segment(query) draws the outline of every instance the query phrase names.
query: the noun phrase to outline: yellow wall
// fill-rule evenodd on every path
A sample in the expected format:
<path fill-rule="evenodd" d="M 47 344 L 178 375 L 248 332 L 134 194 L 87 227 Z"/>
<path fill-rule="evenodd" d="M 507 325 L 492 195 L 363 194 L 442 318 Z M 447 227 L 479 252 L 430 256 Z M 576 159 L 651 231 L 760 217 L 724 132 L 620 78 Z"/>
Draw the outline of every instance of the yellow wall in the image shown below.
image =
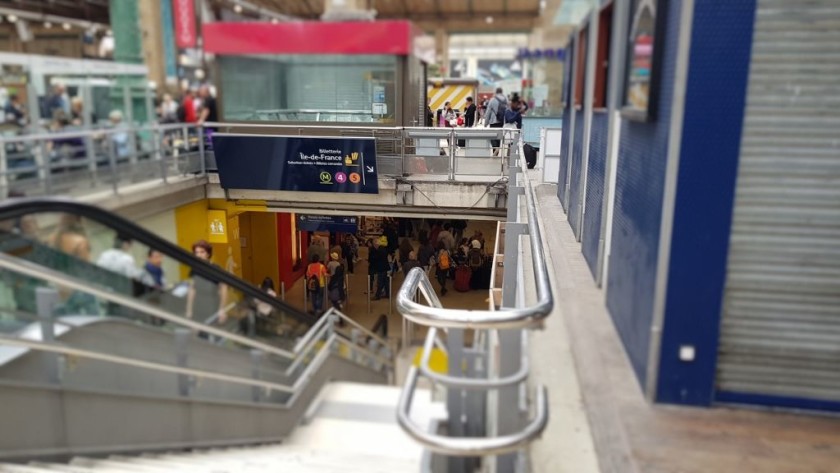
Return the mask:
<path fill-rule="evenodd" d="M 201 200 L 175 209 L 175 219 L 177 239 L 177 244 L 181 247 L 189 251 L 194 243 L 199 240 L 206 240 L 208 237 L 207 220 L 208 200 Z M 180 275 L 182 280 L 189 277 L 189 269 L 185 266 L 181 264 L 180 271 Z"/>
<path fill-rule="evenodd" d="M 277 225 L 276 214 L 269 212 L 248 212 L 240 215 L 241 235 L 243 239 L 242 256 L 243 278 L 258 286 L 266 276 L 271 277 L 275 286 L 275 291 L 278 291 L 280 274 L 279 270 L 277 240 Z"/>
<path fill-rule="evenodd" d="M 178 245 L 189 251 L 194 243 L 199 240 L 208 240 L 209 235 L 207 211 L 213 208 L 209 200 L 202 200 L 175 209 L 175 219 Z M 242 278 L 242 261 L 240 243 L 240 230 L 238 214 L 228 212 L 227 217 L 227 244 L 212 244 L 213 250 L 212 262 Z M 190 270 L 183 265 L 180 269 L 181 278 L 186 279 Z"/>

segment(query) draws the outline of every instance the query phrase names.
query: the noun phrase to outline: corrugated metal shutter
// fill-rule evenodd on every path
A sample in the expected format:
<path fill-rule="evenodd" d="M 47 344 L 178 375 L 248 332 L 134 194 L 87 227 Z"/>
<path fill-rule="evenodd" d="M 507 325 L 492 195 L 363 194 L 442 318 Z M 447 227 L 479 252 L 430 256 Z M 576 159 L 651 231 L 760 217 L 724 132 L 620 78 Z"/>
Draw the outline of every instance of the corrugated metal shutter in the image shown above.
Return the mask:
<path fill-rule="evenodd" d="M 731 241 L 718 366 L 718 390 L 724 392 L 778 396 L 789 401 L 806 400 L 840 401 L 840 29 L 840 4 L 835 0 L 792 2 L 785 0 L 758 0 L 758 4 Z"/>

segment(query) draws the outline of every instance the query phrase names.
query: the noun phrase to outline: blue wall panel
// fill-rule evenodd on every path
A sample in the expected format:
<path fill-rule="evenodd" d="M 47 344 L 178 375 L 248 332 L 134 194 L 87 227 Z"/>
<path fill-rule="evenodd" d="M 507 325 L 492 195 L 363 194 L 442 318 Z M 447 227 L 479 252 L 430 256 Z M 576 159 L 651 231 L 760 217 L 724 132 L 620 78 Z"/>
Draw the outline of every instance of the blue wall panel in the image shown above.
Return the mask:
<path fill-rule="evenodd" d="M 655 120 L 648 122 L 635 122 L 623 120 L 619 149 L 611 252 L 607 285 L 607 305 L 640 383 L 645 384 L 657 264 L 664 181 L 666 165 L 681 5 L 681 0 L 669 0 L 667 4 L 664 47 L 660 72 L 661 76 L 658 107 Z"/>
<path fill-rule="evenodd" d="M 570 120 L 570 108 L 568 105 L 564 108 L 563 115 L 563 126 L 564 126 L 561 137 L 562 144 L 560 160 L 560 166 L 558 180 L 558 196 L 564 209 L 568 211 L 568 204 L 565 199 L 566 178 L 569 158 L 568 154 L 569 141 L 572 135 L 571 133 Z"/>
<path fill-rule="evenodd" d="M 585 211 L 583 224 L 582 251 L 585 258 L 594 277 L 597 276 L 598 256 L 599 243 L 601 236 L 602 207 L 604 190 L 605 166 L 608 149 L 607 142 L 608 136 L 609 116 L 606 112 L 593 113 L 587 177 L 587 183 L 585 201 Z"/>
<path fill-rule="evenodd" d="M 693 21 L 685 109 L 669 266 L 659 379 L 657 385 L 657 401 L 708 406 L 713 400 L 721 308 L 726 275 L 727 258 L 747 87 L 755 10 L 755 0 L 709 0 L 696 3 Z M 696 360 L 690 363 L 680 361 L 677 355 L 680 345 L 693 345 L 696 349 Z"/>
<path fill-rule="evenodd" d="M 584 113 L 582 110 L 574 111 L 576 118 L 574 133 L 574 139 L 569 184 L 570 189 L 569 204 L 567 210 L 569 222 L 576 235 L 579 229 L 580 219 L 581 188 L 583 187 L 581 178 L 582 174 L 583 152 L 584 142 Z"/>

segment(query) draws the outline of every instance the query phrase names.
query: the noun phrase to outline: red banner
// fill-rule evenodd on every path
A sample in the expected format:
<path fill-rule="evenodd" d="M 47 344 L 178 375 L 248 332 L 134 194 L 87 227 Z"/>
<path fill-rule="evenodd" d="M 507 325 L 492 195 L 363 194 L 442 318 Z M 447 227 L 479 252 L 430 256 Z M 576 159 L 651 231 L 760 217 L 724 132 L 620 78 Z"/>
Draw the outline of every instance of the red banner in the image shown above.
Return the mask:
<path fill-rule="evenodd" d="M 195 47 L 197 42 L 196 37 L 196 25 L 195 0 L 172 0 L 174 26 L 176 43 L 177 47 L 182 49 Z"/>

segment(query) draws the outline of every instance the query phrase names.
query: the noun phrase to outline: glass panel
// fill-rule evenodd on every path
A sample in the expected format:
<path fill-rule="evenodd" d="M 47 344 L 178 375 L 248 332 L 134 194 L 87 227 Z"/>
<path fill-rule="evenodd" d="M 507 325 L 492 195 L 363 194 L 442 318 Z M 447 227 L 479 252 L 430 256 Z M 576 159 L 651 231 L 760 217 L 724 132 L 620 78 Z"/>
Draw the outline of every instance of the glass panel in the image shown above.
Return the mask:
<path fill-rule="evenodd" d="M 70 214 L 40 213 L 0 222 L 0 251 L 28 260 L 116 293 L 128 296 L 170 313 L 288 350 L 292 348 L 296 339 L 308 330 L 309 325 L 294 318 L 280 302 L 272 303 L 261 301 L 219 281 L 194 273 L 194 267 L 185 271 L 187 278 L 181 279 L 180 263 L 174 257 L 181 253 L 167 255 L 95 221 Z M 54 315 L 89 315 L 101 317 L 119 317 L 152 326 L 173 330 L 177 325 L 140 311 L 109 302 L 65 294 L 54 308 Z M 8 281 L 14 289 L 10 308 L 31 313 L 36 313 L 35 289 L 44 285 L 25 278 Z M 235 344 L 228 340 L 217 340 L 208 335 L 207 340 L 224 344 Z M 202 254 L 205 250 L 197 249 L 196 254 Z"/>
<path fill-rule="evenodd" d="M 368 55 L 340 56 L 336 55 L 284 55 L 276 56 L 219 57 L 222 87 L 226 92 L 222 97 L 223 120 L 240 120 L 251 121 L 377 123 L 391 124 L 395 123 L 396 99 L 396 72 L 397 60 L 395 56 Z"/>
<path fill-rule="evenodd" d="M 90 293 L 4 269 L 0 275 L 0 333 L 18 339 L 51 343 L 51 339 L 66 347 L 163 365 L 249 379 L 255 378 L 284 386 L 291 386 L 297 377 L 285 375 L 291 360 L 274 354 L 255 356 L 250 347 L 230 342 L 220 342 L 207 333 L 175 328 L 173 324 L 165 324 L 134 309 L 109 302 Z M 30 348 L 11 345 L 0 339 L 0 364 L 3 368 L 3 378 L 21 381 L 56 383 L 69 388 L 102 389 L 139 395 L 189 395 L 195 398 L 248 402 L 258 395 L 269 402 L 285 402 L 290 396 L 282 390 L 271 391 L 236 382 L 195 377 L 168 371 L 85 357 L 57 355 L 43 353 L 33 357 Z M 52 313 L 44 319 L 31 306 L 36 290 L 41 301 L 51 301 Z M 141 295 L 142 302 L 154 305 L 163 293 Z M 76 257 L 84 259 L 85 246 L 79 246 Z M 123 280 L 115 278 L 113 287 L 129 285 Z M 97 271 L 85 268 L 90 276 L 96 277 Z M 13 240 L 7 237 L 3 243 L 11 244 Z M 67 236 L 65 244 L 70 245 L 71 238 Z M 23 289 L 27 297 L 19 297 Z"/>

